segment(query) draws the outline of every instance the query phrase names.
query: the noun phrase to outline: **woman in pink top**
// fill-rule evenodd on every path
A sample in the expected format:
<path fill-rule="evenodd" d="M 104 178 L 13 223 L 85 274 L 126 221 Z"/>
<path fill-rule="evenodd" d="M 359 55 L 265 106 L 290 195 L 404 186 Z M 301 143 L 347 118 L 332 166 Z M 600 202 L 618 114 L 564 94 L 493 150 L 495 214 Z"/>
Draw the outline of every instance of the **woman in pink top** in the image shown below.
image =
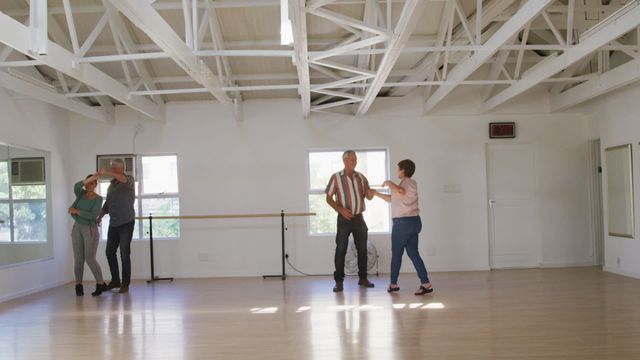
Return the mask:
<path fill-rule="evenodd" d="M 375 195 L 391 203 L 393 224 L 392 233 L 391 283 L 387 291 L 392 292 L 401 290 L 397 284 L 403 254 L 405 249 L 417 272 L 421 285 L 414 295 L 422 295 L 433 292 L 433 288 L 429 280 L 427 271 L 423 261 L 420 256 L 418 249 L 419 234 L 422 228 L 422 223 L 419 215 L 417 183 L 411 177 L 415 171 L 415 163 L 407 158 L 399 162 L 397 173 L 400 183 L 396 184 L 390 180 L 384 181 L 384 186 L 390 187 L 391 195 L 381 193 L 376 191 Z"/>

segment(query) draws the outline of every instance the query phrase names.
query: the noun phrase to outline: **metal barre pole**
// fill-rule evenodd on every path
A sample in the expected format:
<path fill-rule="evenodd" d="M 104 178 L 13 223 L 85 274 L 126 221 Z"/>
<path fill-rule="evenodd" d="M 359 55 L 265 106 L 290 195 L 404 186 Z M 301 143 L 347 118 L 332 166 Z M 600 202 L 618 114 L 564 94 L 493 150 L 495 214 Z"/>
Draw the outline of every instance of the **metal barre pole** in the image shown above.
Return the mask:
<path fill-rule="evenodd" d="M 244 218 L 260 218 L 281 217 L 281 259 L 282 273 L 279 275 L 263 275 L 263 279 L 275 277 L 279 277 L 283 280 L 286 280 L 285 261 L 286 254 L 285 249 L 285 216 L 299 217 L 306 216 L 315 216 L 317 213 L 286 213 L 282 209 L 280 213 L 258 214 L 236 214 L 214 215 L 202 215 L 180 216 L 158 216 L 154 217 L 150 215 L 147 217 L 135 217 L 139 220 L 149 220 L 149 228 L 150 262 L 151 278 L 147 282 L 148 284 L 157 281 L 162 281 L 164 280 L 173 281 L 175 278 L 161 278 L 155 276 L 154 261 L 153 234 L 153 219 L 162 219 L 221 219 Z"/>
<path fill-rule="evenodd" d="M 283 213 L 268 213 L 266 214 L 234 214 L 212 215 L 193 215 L 171 216 L 155 216 L 154 219 L 184 219 L 188 220 L 201 219 L 224 219 L 247 218 L 260 218 L 281 217 Z M 284 212 L 285 216 L 294 217 L 311 216 L 315 216 L 317 213 L 285 213 Z M 137 219 L 144 220 L 148 219 L 148 217 L 137 217 Z"/>
<path fill-rule="evenodd" d="M 150 256 L 150 262 L 151 278 L 147 282 L 148 284 L 152 283 L 156 281 L 173 281 L 175 278 L 163 278 L 155 276 L 154 261 L 153 235 L 153 216 L 150 214 L 148 218 L 149 222 L 149 234 Z"/>
<path fill-rule="evenodd" d="M 280 275 L 263 275 L 263 279 L 279 277 L 283 280 L 286 280 L 285 263 L 285 222 L 284 220 L 286 215 L 283 209 L 280 214 L 281 220 L 281 261 L 282 271 Z"/>

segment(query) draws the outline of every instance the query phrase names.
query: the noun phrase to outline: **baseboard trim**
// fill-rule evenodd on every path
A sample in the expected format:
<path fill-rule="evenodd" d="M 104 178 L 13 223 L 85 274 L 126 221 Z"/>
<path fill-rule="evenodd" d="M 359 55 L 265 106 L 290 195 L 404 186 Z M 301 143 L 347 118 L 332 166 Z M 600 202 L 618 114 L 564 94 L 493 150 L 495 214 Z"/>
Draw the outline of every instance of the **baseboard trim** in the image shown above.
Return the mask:
<path fill-rule="evenodd" d="M 640 273 L 623 270 L 619 269 L 615 269 L 610 267 L 603 267 L 603 271 L 612 273 L 618 275 L 624 276 L 636 279 L 640 279 Z"/>
<path fill-rule="evenodd" d="M 255 274 L 193 274 L 195 273 L 187 274 L 167 274 L 163 273 L 162 276 L 171 276 L 177 279 L 208 278 L 237 278 L 256 277 L 260 277 L 263 275 Z M 426 265 L 429 272 L 454 272 L 477 271 L 488 271 L 492 269 L 488 266 L 484 265 L 472 266 L 452 266 L 434 267 Z M 305 276 L 298 273 L 290 269 L 287 269 L 287 277 Z M 315 276 L 332 276 L 333 270 L 329 270 L 324 274 L 318 274 L 311 272 Z M 137 280 L 146 280 L 150 277 L 140 276 L 132 276 L 132 279 Z M 388 268 L 384 271 L 380 271 L 379 275 L 388 275 Z M 403 274 L 415 274 L 415 271 L 410 270 L 405 272 L 400 272 Z M 375 272 L 368 274 L 371 275 L 375 275 Z"/>
<path fill-rule="evenodd" d="M 488 271 L 493 270 L 488 266 L 482 264 L 477 266 L 446 266 L 438 267 L 428 266 L 427 269 L 430 272 L 455 272 Z M 262 275 L 248 274 L 183 274 L 177 275 L 173 275 L 177 279 L 212 278 L 245 278 L 258 277 Z M 538 268 L 563 268 L 586 267 L 598 266 L 591 260 L 586 260 L 582 262 L 570 262 L 544 263 L 540 264 Z M 636 278 L 640 278 L 640 273 L 622 272 L 604 267 L 603 270 L 622 275 Z M 287 277 L 304 277 L 304 275 L 299 274 L 287 268 Z M 131 277 L 135 280 L 146 280 L 149 278 L 141 275 Z M 530 267 L 523 268 L 519 267 L 503 268 L 499 270 L 520 269 L 530 269 Z M 380 271 L 379 275 L 389 275 L 388 271 Z M 404 274 L 413 274 L 416 272 L 408 271 L 400 273 Z M 329 271 L 327 274 L 316 276 L 333 276 Z M 169 276 L 167 273 L 163 275 Z M 374 273 L 369 275 L 376 275 Z"/>
<path fill-rule="evenodd" d="M 488 271 L 492 269 L 488 266 L 484 265 L 477 266 L 445 266 L 441 267 L 427 266 L 427 270 L 430 272 L 454 272 L 477 271 Z M 407 272 L 410 273 L 412 272 Z"/>
<path fill-rule="evenodd" d="M 29 295 L 44 291 L 49 289 L 64 285 L 69 283 L 69 280 L 61 280 L 61 281 L 25 290 L 15 293 L 7 295 L 0 297 L 0 303 L 5 302 L 19 298 Z"/>
<path fill-rule="evenodd" d="M 589 259 L 584 261 L 578 262 L 549 262 L 541 263 L 539 267 L 542 268 L 556 268 L 579 267 L 587 267 L 594 266 L 596 265 L 593 260 Z"/>

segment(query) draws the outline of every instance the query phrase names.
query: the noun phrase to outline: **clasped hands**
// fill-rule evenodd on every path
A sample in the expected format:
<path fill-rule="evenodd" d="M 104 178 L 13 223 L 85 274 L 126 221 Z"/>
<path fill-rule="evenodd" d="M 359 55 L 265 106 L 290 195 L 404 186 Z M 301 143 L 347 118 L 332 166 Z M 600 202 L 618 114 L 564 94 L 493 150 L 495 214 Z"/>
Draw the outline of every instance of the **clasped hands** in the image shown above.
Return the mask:
<path fill-rule="evenodd" d="M 376 195 L 380 194 L 379 192 L 373 189 L 369 189 L 367 193 L 367 198 L 371 198 Z M 391 188 L 391 187 L 396 184 L 394 182 L 390 180 L 387 180 L 383 182 L 382 187 L 386 187 Z"/>

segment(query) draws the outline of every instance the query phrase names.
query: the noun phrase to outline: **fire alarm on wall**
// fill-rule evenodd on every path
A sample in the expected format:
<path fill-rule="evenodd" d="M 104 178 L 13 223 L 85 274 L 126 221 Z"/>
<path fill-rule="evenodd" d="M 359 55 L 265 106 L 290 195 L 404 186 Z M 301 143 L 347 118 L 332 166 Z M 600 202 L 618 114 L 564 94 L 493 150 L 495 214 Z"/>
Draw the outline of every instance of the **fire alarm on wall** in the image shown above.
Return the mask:
<path fill-rule="evenodd" d="M 489 132 L 490 138 L 515 138 L 515 122 L 498 122 L 494 123 L 489 123 Z"/>

